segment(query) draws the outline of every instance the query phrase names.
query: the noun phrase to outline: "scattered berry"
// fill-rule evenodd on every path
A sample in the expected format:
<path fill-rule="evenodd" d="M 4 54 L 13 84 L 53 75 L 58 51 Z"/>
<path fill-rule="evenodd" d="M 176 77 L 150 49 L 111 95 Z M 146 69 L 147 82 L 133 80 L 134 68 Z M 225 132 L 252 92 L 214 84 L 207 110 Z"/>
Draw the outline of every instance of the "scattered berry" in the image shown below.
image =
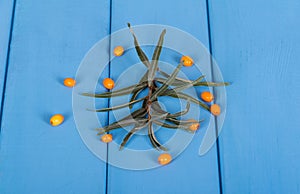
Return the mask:
<path fill-rule="evenodd" d="M 111 134 L 106 134 L 102 136 L 101 139 L 102 142 L 107 143 L 111 142 L 113 138 Z"/>
<path fill-rule="evenodd" d="M 64 81 L 64 85 L 68 87 L 74 87 L 76 83 L 76 81 L 72 78 L 66 78 Z"/>
<path fill-rule="evenodd" d="M 113 52 L 115 56 L 119 56 L 123 55 L 124 51 L 124 48 L 122 46 L 118 46 L 116 47 L 115 47 Z"/>
<path fill-rule="evenodd" d="M 214 97 L 212 93 L 208 91 L 205 91 L 201 93 L 201 97 L 203 101 L 204 100 L 206 102 L 211 102 L 214 98 Z"/>
<path fill-rule="evenodd" d="M 53 115 L 50 119 L 50 124 L 53 126 L 57 126 L 61 124 L 64 120 L 64 116 L 60 114 L 57 114 Z"/>
<path fill-rule="evenodd" d="M 220 106 L 217 104 L 213 104 L 212 106 L 211 104 L 210 110 L 213 115 L 218 116 L 221 112 Z"/>
<path fill-rule="evenodd" d="M 183 60 L 183 65 L 189 67 L 193 65 L 193 59 L 191 57 L 187 56 L 183 56 L 181 59 L 181 63 Z"/>
<path fill-rule="evenodd" d="M 200 125 L 200 123 L 193 119 L 191 119 L 187 121 L 193 122 L 195 123 L 192 123 L 189 127 L 190 130 L 195 131 L 199 129 Z"/>
<path fill-rule="evenodd" d="M 166 153 L 163 154 L 162 154 L 158 157 L 158 161 L 161 165 L 165 165 L 171 162 L 172 158 L 170 154 Z"/>
<path fill-rule="evenodd" d="M 109 78 L 105 78 L 103 81 L 103 83 L 104 87 L 108 89 L 112 89 L 114 86 L 114 81 L 113 80 Z"/>

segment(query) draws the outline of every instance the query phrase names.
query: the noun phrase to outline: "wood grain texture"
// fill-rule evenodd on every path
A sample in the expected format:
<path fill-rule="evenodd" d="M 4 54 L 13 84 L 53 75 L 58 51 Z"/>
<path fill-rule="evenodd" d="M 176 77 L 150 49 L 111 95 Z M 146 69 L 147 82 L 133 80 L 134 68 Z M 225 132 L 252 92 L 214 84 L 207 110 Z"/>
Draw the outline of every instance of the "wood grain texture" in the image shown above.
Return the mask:
<path fill-rule="evenodd" d="M 298 119 L 300 112 L 300 99 L 299 90 L 300 84 L 299 54 L 300 50 L 299 17 L 300 2 L 296 0 L 282 1 L 257 1 L 231 0 L 227 1 L 210 1 L 210 12 L 212 35 L 212 43 L 213 53 L 223 73 L 225 79 L 234 83 L 227 89 L 228 101 L 227 115 L 223 131 L 220 138 L 221 159 L 223 187 L 224 193 L 299 193 L 300 166 L 299 168 L 300 156 L 299 146 L 300 136 L 300 126 Z"/>
<path fill-rule="evenodd" d="M 82 0 L 69 1 L 59 0 L 40 1 L 26 0 L 17 0 L 16 10 L 6 90 L 6 97 L 4 108 L 1 132 L 0 171 L 0 193 L 105 193 L 105 174 L 106 164 L 94 156 L 85 146 L 77 132 L 72 114 L 72 89 L 63 86 L 63 78 L 68 77 L 74 77 L 79 64 L 87 51 L 100 39 L 108 34 L 110 1 L 91 0 L 87 2 Z M 65 121 L 60 127 L 50 127 L 49 122 L 50 115 L 60 113 L 65 116 Z"/>
<path fill-rule="evenodd" d="M 198 151 L 201 140 L 205 131 L 199 131 L 193 141 L 185 151 L 172 163 L 164 167 L 151 170 L 137 171 L 124 170 L 113 166 L 109 166 L 108 177 L 108 193 L 219 193 L 219 186 L 216 147 L 214 147 L 208 154 L 203 157 L 198 157 Z M 207 23 L 205 1 L 194 1 L 190 0 L 182 2 L 164 1 L 141 1 L 130 0 L 126 1 L 112 1 L 112 32 L 126 27 L 126 23 L 129 22 L 133 25 L 146 24 L 157 24 L 170 25 L 189 32 L 208 46 L 208 40 Z M 134 50 L 125 51 L 125 56 L 127 60 L 115 59 L 111 65 L 111 75 L 113 79 L 118 79 L 118 76 L 133 64 L 139 61 Z M 128 147 L 137 149 L 150 148 L 148 138 L 133 137 Z M 162 52 L 162 59 L 176 66 L 181 56 L 164 49 Z M 125 135 L 125 131 L 120 130 L 112 132 L 114 136 L 119 143 Z M 149 58 L 151 58 L 153 48 L 144 48 Z M 167 133 L 159 131 L 157 134 L 159 139 L 163 139 Z M 108 155 L 109 160 L 113 158 L 113 153 L 109 150 Z M 118 45 L 118 41 L 112 41 L 112 48 Z M 197 73 L 189 72 L 191 77 L 195 77 Z M 158 40 L 159 34 L 153 37 L 155 42 Z M 139 33 L 137 36 L 143 39 L 143 35 Z M 111 114 L 110 121 L 115 120 Z M 167 104 L 172 106 L 172 100 Z M 134 77 L 128 77 L 130 80 Z M 169 35 L 167 31 L 166 37 Z M 171 54 L 169 58 L 167 54 Z M 132 42 L 134 40 L 128 39 Z"/>
<path fill-rule="evenodd" d="M 10 39 L 11 29 L 12 19 L 13 21 L 14 0 L 8 0 L 6 1 L 1 1 L 0 4 L 0 19 L 1 17 L 0 24 L 0 74 L 0 102 L 2 102 L 2 94 L 4 87 L 4 83 L 6 71 L 6 66 L 8 58 L 7 58 L 9 50 L 9 44 Z M 0 109 L 2 108 L 1 106 Z"/>

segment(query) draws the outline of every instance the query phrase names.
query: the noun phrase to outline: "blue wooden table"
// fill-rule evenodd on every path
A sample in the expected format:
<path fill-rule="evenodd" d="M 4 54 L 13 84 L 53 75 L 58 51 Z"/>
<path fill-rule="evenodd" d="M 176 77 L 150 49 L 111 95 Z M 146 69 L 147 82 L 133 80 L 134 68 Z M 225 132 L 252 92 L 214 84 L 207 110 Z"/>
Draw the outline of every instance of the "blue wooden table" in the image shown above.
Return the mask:
<path fill-rule="evenodd" d="M 292 193 L 300 193 L 300 124 L 298 120 L 300 113 L 300 43 L 300 0 L 279 1 L 275 0 L 229 0 L 225 1 L 207 0 L 187 0 L 183 1 L 165 0 L 140 1 L 134 0 L 91 0 L 87 1 L 47 0 L 42 1 L 24 0 L 1 0 L 0 5 L 0 87 L 1 91 L 0 190 L 0 194 L 23 193 L 37 194 L 44 193 L 170 193 Z M 79 65 L 86 52 L 98 41 L 111 33 L 123 28 L 128 21 L 135 25 L 144 24 L 162 24 L 176 27 L 189 33 L 201 41 L 210 51 L 218 63 L 225 80 L 233 83 L 227 90 L 227 116 L 217 144 L 204 156 L 198 156 L 200 140 L 196 138 L 182 154 L 168 166 L 151 170 L 139 171 L 126 170 L 112 166 L 94 156 L 83 143 L 76 129 L 72 112 L 72 89 L 66 89 L 62 84 L 63 78 L 74 76 Z M 54 128 L 47 124 L 50 116 L 56 113 L 61 113 L 67 117 L 62 126 Z M 114 65 L 101 76 L 117 76 L 121 71 Z M 110 117 L 106 114 L 99 119 L 106 123 Z M 205 133 L 198 133 L 200 139 Z M 111 157 L 108 149 L 107 158 Z"/>

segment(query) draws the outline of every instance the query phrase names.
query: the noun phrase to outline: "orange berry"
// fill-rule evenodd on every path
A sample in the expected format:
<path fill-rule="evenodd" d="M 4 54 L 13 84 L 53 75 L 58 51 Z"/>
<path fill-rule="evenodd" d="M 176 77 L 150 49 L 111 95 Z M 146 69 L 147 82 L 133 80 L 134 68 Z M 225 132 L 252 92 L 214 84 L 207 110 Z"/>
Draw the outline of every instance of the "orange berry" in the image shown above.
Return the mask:
<path fill-rule="evenodd" d="M 191 57 L 187 56 L 182 56 L 181 61 L 182 63 L 182 60 L 184 64 L 183 65 L 188 67 L 193 65 L 193 59 Z"/>
<path fill-rule="evenodd" d="M 214 98 L 213 94 L 208 91 L 205 91 L 201 93 L 201 97 L 203 101 L 204 100 L 206 102 L 211 102 Z"/>
<path fill-rule="evenodd" d="M 193 122 L 189 127 L 190 130 L 195 131 L 199 129 L 200 125 L 200 123 L 193 119 L 191 119 L 187 121 Z"/>
<path fill-rule="evenodd" d="M 102 142 L 107 143 L 111 142 L 113 138 L 111 134 L 106 134 L 102 136 L 101 139 Z"/>
<path fill-rule="evenodd" d="M 162 165 L 165 165 L 171 162 L 172 158 L 173 157 L 169 154 L 167 153 L 163 153 L 165 154 L 161 154 L 158 158 L 158 162 Z"/>
<path fill-rule="evenodd" d="M 122 46 L 118 46 L 116 47 L 115 47 L 113 52 L 115 56 L 119 56 L 123 55 L 124 51 L 124 48 Z"/>
<path fill-rule="evenodd" d="M 53 126 L 57 126 L 61 124 L 64 120 L 64 116 L 60 114 L 57 114 L 53 115 L 50 119 L 50 124 Z"/>
<path fill-rule="evenodd" d="M 103 83 L 104 87 L 108 89 L 112 89 L 114 86 L 114 81 L 113 80 L 109 78 L 105 78 L 103 81 Z"/>
<path fill-rule="evenodd" d="M 210 110 L 213 115 L 218 116 L 221 112 L 220 106 L 217 104 L 213 104 L 212 106 L 211 104 Z"/>
<path fill-rule="evenodd" d="M 76 81 L 72 78 L 66 78 L 64 81 L 64 85 L 68 87 L 74 87 L 76 83 Z"/>

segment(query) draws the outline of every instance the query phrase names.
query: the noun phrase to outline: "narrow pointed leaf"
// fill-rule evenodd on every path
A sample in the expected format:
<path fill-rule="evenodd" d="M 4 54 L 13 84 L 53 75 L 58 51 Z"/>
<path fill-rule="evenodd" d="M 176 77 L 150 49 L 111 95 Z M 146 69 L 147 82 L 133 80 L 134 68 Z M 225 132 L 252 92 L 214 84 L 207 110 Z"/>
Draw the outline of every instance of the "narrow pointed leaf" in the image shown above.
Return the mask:
<path fill-rule="evenodd" d="M 145 66 L 149 68 L 150 67 L 150 63 L 146 55 L 143 51 L 139 45 L 138 41 L 134 32 L 131 27 L 130 23 L 127 24 L 130 31 L 132 35 L 133 35 L 135 48 L 138 55 L 141 61 Z"/>
<path fill-rule="evenodd" d="M 158 146 L 156 144 L 153 140 L 151 130 L 152 132 L 152 122 L 149 122 L 148 125 L 148 136 L 152 145 L 155 149 L 159 150 Z"/>
<path fill-rule="evenodd" d="M 192 84 L 195 86 L 204 86 L 213 87 L 224 86 L 228 86 L 232 83 L 228 82 L 208 82 L 202 81 L 204 82 L 199 82 Z M 180 87 L 178 86 L 183 86 L 187 84 L 192 82 L 193 81 L 189 82 L 187 82 L 191 80 L 182 81 L 176 79 L 172 84 L 169 85 Z M 165 83 L 167 79 L 163 78 L 155 78 L 155 82 L 156 81 L 162 84 Z"/>
<path fill-rule="evenodd" d="M 179 129 L 181 126 L 181 129 L 185 129 L 188 127 L 184 126 L 176 125 L 172 125 L 167 123 L 156 120 L 157 121 L 154 121 L 152 122 L 160 126 L 172 129 Z"/>
<path fill-rule="evenodd" d="M 136 90 L 132 93 L 132 98 L 131 96 L 130 102 L 134 101 L 136 99 L 140 92 L 142 92 L 147 86 L 146 84 L 144 87 Z M 149 70 L 146 71 L 146 72 L 140 80 L 139 83 L 142 83 L 147 82 L 148 76 L 148 74 Z M 131 105 L 129 106 L 130 110 L 133 106 Z"/>
<path fill-rule="evenodd" d="M 231 84 L 228 82 L 198 82 L 200 83 L 196 83 L 195 86 L 203 86 L 214 87 L 223 86 L 227 86 Z"/>
<path fill-rule="evenodd" d="M 142 118 L 147 114 L 147 110 L 145 108 L 141 108 L 133 112 L 129 115 L 123 118 L 125 119 L 130 118 L 135 118 L 133 119 L 138 118 Z"/>
<path fill-rule="evenodd" d="M 86 93 L 82 93 L 81 95 L 90 97 L 101 98 L 107 98 L 119 96 L 125 95 L 140 89 L 148 85 L 146 84 L 148 83 L 144 82 L 142 83 L 130 86 L 117 90 L 110 92 L 106 92 L 99 94 Z"/>
<path fill-rule="evenodd" d="M 166 119 L 166 120 L 173 123 L 177 125 L 184 125 L 188 126 L 192 124 L 199 123 L 203 122 L 203 120 L 196 121 L 186 120 L 181 120 L 174 118 L 170 118 Z"/>
<path fill-rule="evenodd" d="M 145 126 L 146 128 L 147 123 L 138 123 L 140 124 L 136 124 L 133 129 L 130 130 L 125 137 L 122 142 L 120 146 L 119 150 L 122 150 L 133 134 L 138 131 L 144 128 Z"/>
<path fill-rule="evenodd" d="M 154 145 L 152 146 L 158 150 L 160 149 L 164 151 L 167 151 L 168 149 L 161 145 L 157 139 L 156 138 L 153 130 L 152 121 L 150 121 L 148 125 L 148 135 L 152 145 Z"/>
<path fill-rule="evenodd" d="M 190 109 L 190 102 L 188 101 L 186 105 L 186 109 L 180 112 L 174 113 L 175 114 L 170 114 L 166 117 L 169 118 L 176 118 L 180 116 L 182 116 L 188 113 Z"/>
<path fill-rule="evenodd" d="M 210 111 L 209 106 L 203 102 L 187 94 L 181 92 L 177 92 L 177 93 L 172 90 L 169 90 L 167 91 L 163 94 L 161 95 L 168 96 L 175 98 L 179 98 L 191 101 L 192 102 L 199 105 L 203 108 L 208 111 Z"/>
<path fill-rule="evenodd" d="M 169 113 L 165 113 L 163 114 L 156 112 L 152 110 L 151 116 L 151 120 L 154 121 L 155 120 L 166 119 Z"/>
<path fill-rule="evenodd" d="M 201 101 L 186 94 L 180 92 L 178 95 L 180 99 L 181 98 L 184 99 L 189 100 L 194 103 L 199 105 L 203 108 L 208 111 L 210 111 L 210 109 L 208 105 Z"/>
<path fill-rule="evenodd" d="M 172 86 L 181 86 L 187 84 L 188 84 L 191 82 L 187 83 L 189 82 L 184 82 L 176 80 L 175 80 L 169 85 Z M 154 82 L 157 82 L 161 84 L 163 84 L 168 80 L 164 78 L 157 78 L 157 76 L 154 80 L 156 81 Z"/>
<path fill-rule="evenodd" d="M 182 129 L 189 132 L 193 133 L 195 131 L 189 130 L 188 126 L 182 125 L 174 125 L 166 123 L 156 120 L 157 121 L 153 121 L 154 123 L 160 126 L 171 129 Z"/>
<path fill-rule="evenodd" d="M 206 76 L 203 75 L 201 76 L 195 80 L 190 83 L 185 84 L 181 86 L 175 87 L 173 90 L 176 92 L 178 92 L 186 89 L 193 86 L 200 81 Z"/>
<path fill-rule="evenodd" d="M 105 112 L 113 110 L 115 110 L 123 108 L 129 107 L 129 106 L 142 101 L 147 97 L 143 97 L 145 98 L 141 98 L 136 100 L 131 101 L 128 103 L 127 103 L 120 105 L 112 107 L 99 109 L 94 110 L 90 109 L 88 109 L 86 110 L 97 112 Z"/>
<path fill-rule="evenodd" d="M 140 80 L 139 83 L 147 82 L 148 80 L 148 75 L 149 71 L 148 69 Z"/>
<path fill-rule="evenodd" d="M 152 101 L 151 108 L 157 112 L 157 113 L 164 114 L 169 112 L 164 111 L 159 104 L 158 101 L 154 101 L 153 103 Z"/>
<path fill-rule="evenodd" d="M 161 52 L 164 39 L 164 37 L 166 33 L 166 29 L 164 29 L 161 34 L 158 42 L 152 57 L 151 65 L 149 69 L 148 81 L 151 82 L 152 82 L 153 78 L 154 78 L 155 74 L 157 71 L 158 63 Z M 149 83 L 148 84 L 149 86 Z"/>
<path fill-rule="evenodd" d="M 135 118 L 136 119 L 139 118 L 143 118 L 147 113 L 146 109 L 143 108 L 139 109 L 126 116 L 118 121 L 115 122 L 102 128 L 95 129 L 101 132 L 98 134 L 102 134 L 110 130 L 119 128 L 121 127 L 120 124 L 126 123 L 130 125 L 131 125 L 130 122 L 133 122 L 134 124 L 134 120 L 136 122 Z"/>
<path fill-rule="evenodd" d="M 204 82 L 198 82 L 193 85 L 196 86 L 203 86 L 214 87 L 223 86 L 227 86 L 231 84 L 230 82 L 208 82 L 202 81 Z M 183 79 L 181 78 L 176 78 L 172 84 L 169 85 L 176 86 L 181 86 L 187 83 L 191 83 L 193 81 Z M 167 79 L 163 78 L 155 78 L 155 82 L 156 81 L 162 84 L 165 82 L 166 82 Z M 163 75 L 165 77 L 169 77 L 170 75 L 160 70 L 159 73 Z"/>
<path fill-rule="evenodd" d="M 134 91 L 131 98 L 129 104 L 128 102 L 129 105 L 130 110 L 133 106 L 134 102 L 135 102 L 137 97 L 139 94 L 140 93 L 147 87 L 143 87 L 145 88 L 141 88 L 138 90 Z M 146 99 L 144 98 L 143 98 L 141 99 Z"/>
<path fill-rule="evenodd" d="M 176 77 L 175 80 L 175 81 L 187 83 L 191 83 L 192 81 L 181 78 Z M 169 78 L 171 75 L 161 70 L 157 71 L 163 76 L 166 78 Z"/>
<path fill-rule="evenodd" d="M 100 129 L 96 129 L 101 131 L 97 134 L 100 135 L 115 129 L 121 128 L 132 125 L 138 123 L 142 122 L 146 122 L 147 120 L 148 119 L 138 118 L 135 119 L 132 118 L 128 119 L 116 122 L 112 124 L 107 127 Z"/>
<path fill-rule="evenodd" d="M 151 106 L 151 108 L 155 110 L 157 112 L 161 114 L 165 114 L 167 113 L 169 114 L 165 117 L 168 118 L 176 118 L 180 116 L 182 116 L 188 113 L 190 108 L 190 103 L 191 102 L 187 101 L 185 110 L 175 113 L 172 114 L 167 112 L 163 110 L 157 101 L 154 101 Z"/>

